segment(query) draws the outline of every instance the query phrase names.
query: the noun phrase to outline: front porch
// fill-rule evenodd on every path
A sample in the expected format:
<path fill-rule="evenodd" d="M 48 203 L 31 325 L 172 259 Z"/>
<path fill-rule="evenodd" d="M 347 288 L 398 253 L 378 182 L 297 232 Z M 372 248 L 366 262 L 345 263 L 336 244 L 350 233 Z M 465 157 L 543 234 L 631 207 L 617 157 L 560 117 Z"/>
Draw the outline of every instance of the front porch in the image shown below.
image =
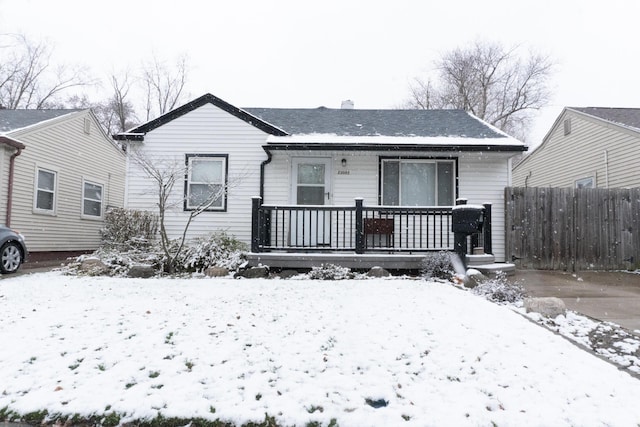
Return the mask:
<path fill-rule="evenodd" d="M 442 251 L 455 251 L 462 255 L 478 253 L 491 257 L 492 251 L 491 218 L 491 204 L 483 204 L 483 217 L 479 232 L 461 235 L 452 231 L 453 206 L 424 207 L 382 206 L 366 206 L 363 199 L 357 197 L 353 206 L 301 205 L 262 205 L 260 197 L 254 197 L 252 209 L 252 229 L 251 252 L 248 256 L 249 266 L 265 265 L 278 269 L 306 269 L 329 263 L 363 271 L 377 265 L 388 270 L 420 270 L 425 253 Z"/>

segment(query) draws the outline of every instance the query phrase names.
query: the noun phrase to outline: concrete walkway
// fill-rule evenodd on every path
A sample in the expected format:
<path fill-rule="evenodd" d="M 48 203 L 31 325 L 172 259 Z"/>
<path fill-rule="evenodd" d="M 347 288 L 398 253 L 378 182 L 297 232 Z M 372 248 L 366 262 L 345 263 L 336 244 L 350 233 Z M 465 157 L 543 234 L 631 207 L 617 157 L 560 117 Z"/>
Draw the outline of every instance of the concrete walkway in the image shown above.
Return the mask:
<path fill-rule="evenodd" d="M 509 279 L 520 283 L 530 297 L 558 297 L 562 299 L 568 309 L 600 320 L 613 322 L 625 328 L 640 334 L 640 274 L 628 272 L 598 272 L 588 271 L 572 273 L 553 271 L 531 270 L 518 270 Z"/>

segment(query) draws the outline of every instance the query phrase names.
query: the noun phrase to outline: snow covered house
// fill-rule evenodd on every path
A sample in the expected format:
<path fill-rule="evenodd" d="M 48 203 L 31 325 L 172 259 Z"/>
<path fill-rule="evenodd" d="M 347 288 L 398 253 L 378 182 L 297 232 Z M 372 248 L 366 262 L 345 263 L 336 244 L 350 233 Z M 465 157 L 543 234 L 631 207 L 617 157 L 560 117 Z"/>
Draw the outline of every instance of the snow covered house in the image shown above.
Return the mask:
<path fill-rule="evenodd" d="M 556 187 L 601 188 L 640 187 L 640 176 L 637 172 L 640 168 L 640 108 L 565 107 L 538 147 L 513 168 L 513 185 L 521 187 Z"/>
<path fill-rule="evenodd" d="M 281 267 L 296 267 L 323 262 L 364 265 L 363 256 L 379 256 L 368 261 L 376 263 L 431 251 L 452 250 L 451 213 L 457 198 L 465 198 L 469 204 L 491 204 L 491 221 L 485 235 L 496 261 L 504 261 L 504 188 L 510 184 L 511 158 L 525 150 L 526 146 L 464 111 L 454 110 L 357 110 L 348 102 L 340 109 L 318 108 L 312 109 L 238 108 L 210 94 L 206 94 L 170 112 L 113 138 L 127 144 L 129 156 L 126 206 L 133 209 L 156 210 L 158 187 L 140 168 L 140 158 L 153 160 L 154 165 L 181 165 L 184 169 L 180 184 L 174 186 L 166 219 L 171 234 L 176 237 L 182 232 L 190 212 L 210 196 L 214 199 L 190 226 L 188 237 L 200 236 L 222 229 L 251 245 L 251 262 Z"/>
<path fill-rule="evenodd" d="M 125 157 L 123 152 L 103 130 L 91 110 L 16 110 L 0 109 L 0 221 L 25 235 L 32 260 L 54 256 L 59 257 L 67 253 L 94 251 L 100 244 L 100 234 L 106 209 L 111 206 L 122 207 L 124 203 Z"/>

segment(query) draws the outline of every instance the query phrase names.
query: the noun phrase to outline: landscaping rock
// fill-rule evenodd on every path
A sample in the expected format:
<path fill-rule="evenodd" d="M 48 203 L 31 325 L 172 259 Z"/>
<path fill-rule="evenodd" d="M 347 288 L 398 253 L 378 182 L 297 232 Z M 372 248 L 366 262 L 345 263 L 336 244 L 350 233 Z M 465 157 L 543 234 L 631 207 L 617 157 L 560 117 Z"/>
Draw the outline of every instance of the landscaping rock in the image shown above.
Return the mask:
<path fill-rule="evenodd" d="M 554 318 L 560 315 L 566 315 L 566 307 L 564 302 L 560 298 L 554 297 L 540 297 L 538 298 L 526 298 L 524 301 L 524 306 L 527 313 L 534 312 L 538 313 L 545 317 Z"/>
<path fill-rule="evenodd" d="M 298 271 L 294 270 L 283 270 L 277 275 L 282 279 L 287 279 L 298 275 L 299 274 Z"/>
<path fill-rule="evenodd" d="M 387 277 L 391 275 L 388 271 L 383 268 L 378 266 L 374 266 L 365 274 L 369 277 Z"/>
<path fill-rule="evenodd" d="M 109 269 L 100 259 L 96 258 L 89 258 L 82 261 L 80 265 L 79 270 L 84 273 L 90 275 L 101 275 L 108 274 Z"/>
<path fill-rule="evenodd" d="M 229 271 L 227 268 L 221 267 L 217 267 L 213 266 L 215 267 L 210 267 L 205 270 L 205 275 L 209 277 L 225 277 L 229 275 Z"/>
<path fill-rule="evenodd" d="M 486 276 L 479 271 L 475 269 L 468 269 L 464 277 L 463 282 L 464 286 L 468 288 L 474 288 L 488 280 Z"/>
<path fill-rule="evenodd" d="M 127 273 L 127 277 L 134 278 L 148 278 L 153 277 L 156 273 L 155 269 L 149 265 L 133 265 Z"/>
<path fill-rule="evenodd" d="M 264 266 L 259 266 L 257 267 L 252 267 L 248 269 L 240 271 L 236 273 L 235 277 L 254 278 L 267 278 L 269 272 L 268 267 Z"/>

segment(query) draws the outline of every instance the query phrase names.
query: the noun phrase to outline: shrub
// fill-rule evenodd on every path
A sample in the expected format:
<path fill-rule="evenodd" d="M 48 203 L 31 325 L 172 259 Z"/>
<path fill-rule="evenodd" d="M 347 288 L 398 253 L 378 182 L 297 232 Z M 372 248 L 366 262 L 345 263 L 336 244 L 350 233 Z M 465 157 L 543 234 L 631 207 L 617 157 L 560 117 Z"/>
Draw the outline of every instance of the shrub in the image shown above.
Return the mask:
<path fill-rule="evenodd" d="M 482 296 L 491 301 L 501 303 L 514 303 L 523 299 L 526 295 L 524 288 L 517 282 L 511 283 L 507 278 L 506 274 L 500 271 L 496 275 L 496 277 L 482 283 L 472 289 L 472 293 Z"/>
<path fill-rule="evenodd" d="M 308 278 L 316 280 L 341 280 L 350 278 L 353 276 L 349 268 L 336 265 L 332 264 L 322 264 L 321 266 L 317 266 L 312 268 L 312 269 L 308 274 Z"/>
<path fill-rule="evenodd" d="M 113 208 L 108 210 L 105 216 L 105 223 L 100 233 L 103 247 L 108 248 L 113 248 L 121 250 L 127 250 L 148 248 L 153 241 L 157 232 L 158 222 L 157 215 L 151 212 L 125 209 L 121 208 Z"/>
<path fill-rule="evenodd" d="M 455 272 L 450 253 L 446 251 L 440 251 L 440 252 L 426 255 L 422 261 L 421 270 L 423 278 L 428 279 L 436 278 L 446 280 L 451 280 Z"/>
<path fill-rule="evenodd" d="M 188 245 L 177 262 L 176 267 L 178 271 L 183 270 L 201 272 L 212 266 L 222 267 L 232 270 L 236 270 L 241 267 L 246 263 L 246 253 L 248 249 L 246 244 L 229 235 L 223 231 L 218 231 L 205 238 L 198 238 Z"/>

